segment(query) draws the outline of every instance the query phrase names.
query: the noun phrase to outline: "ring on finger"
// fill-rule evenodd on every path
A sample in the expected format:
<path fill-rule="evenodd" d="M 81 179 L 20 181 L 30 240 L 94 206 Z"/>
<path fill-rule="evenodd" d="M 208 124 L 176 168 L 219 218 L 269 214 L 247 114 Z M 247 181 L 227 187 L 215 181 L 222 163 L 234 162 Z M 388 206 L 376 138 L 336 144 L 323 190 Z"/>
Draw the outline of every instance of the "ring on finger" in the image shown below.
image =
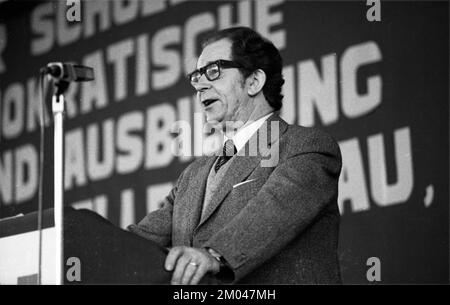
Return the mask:
<path fill-rule="evenodd" d="M 195 262 L 189 262 L 189 265 L 191 265 L 195 267 L 197 267 L 199 264 Z"/>

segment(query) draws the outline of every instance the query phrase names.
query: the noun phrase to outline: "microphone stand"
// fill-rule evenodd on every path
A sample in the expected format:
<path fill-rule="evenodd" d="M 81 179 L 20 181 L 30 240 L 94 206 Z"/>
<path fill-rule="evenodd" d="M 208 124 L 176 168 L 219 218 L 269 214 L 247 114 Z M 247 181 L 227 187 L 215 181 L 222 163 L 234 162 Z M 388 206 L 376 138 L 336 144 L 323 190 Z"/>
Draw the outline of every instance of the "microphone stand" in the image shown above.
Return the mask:
<path fill-rule="evenodd" d="M 54 118 L 54 212 L 56 252 L 56 262 L 55 275 L 57 285 L 62 285 L 64 281 L 63 273 L 64 269 L 64 241 L 63 220 L 64 216 L 63 203 L 63 193 L 64 189 L 63 184 L 64 173 L 63 160 L 64 151 L 63 138 L 63 119 L 65 108 L 65 103 L 64 94 L 67 90 L 70 83 L 63 80 L 54 81 L 54 92 L 52 98 L 52 110 Z"/>

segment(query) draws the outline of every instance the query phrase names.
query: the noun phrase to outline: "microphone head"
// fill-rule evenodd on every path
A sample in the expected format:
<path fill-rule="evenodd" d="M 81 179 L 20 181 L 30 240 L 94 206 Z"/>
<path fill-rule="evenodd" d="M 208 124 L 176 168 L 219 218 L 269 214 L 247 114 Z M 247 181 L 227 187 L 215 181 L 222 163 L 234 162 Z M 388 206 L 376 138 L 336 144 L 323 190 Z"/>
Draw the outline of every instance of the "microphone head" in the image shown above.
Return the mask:
<path fill-rule="evenodd" d="M 63 64 L 59 62 L 52 62 L 47 65 L 47 69 L 46 73 L 58 79 L 60 79 L 64 77 L 64 72 Z"/>

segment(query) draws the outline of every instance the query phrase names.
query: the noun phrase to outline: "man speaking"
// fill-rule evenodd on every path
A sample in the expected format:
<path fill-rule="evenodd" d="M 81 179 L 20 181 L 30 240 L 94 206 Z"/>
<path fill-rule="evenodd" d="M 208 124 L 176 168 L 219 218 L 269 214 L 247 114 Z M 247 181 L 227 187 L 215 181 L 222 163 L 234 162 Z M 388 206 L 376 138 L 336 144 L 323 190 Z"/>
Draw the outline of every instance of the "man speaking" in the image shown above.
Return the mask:
<path fill-rule="evenodd" d="M 184 170 L 160 209 L 150 213 L 136 225 L 128 226 L 130 231 L 170 249 L 165 261 L 165 269 L 173 271 L 171 284 L 197 284 L 211 274 L 218 283 L 227 282 L 239 284 L 273 284 L 340 283 L 340 274 L 337 254 L 339 223 L 337 199 L 341 159 L 339 147 L 330 136 L 315 129 L 287 124 L 277 113 L 282 105 L 282 59 L 275 46 L 250 28 L 237 27 L 219 31 L 204 41 L 196 70 L 189 75 L 191 84 L 195 89 L 208 123 L 223 131 L 223 148 L 219 156 L 206 156 L 197 159 Z M 268 154 L 272 158 L 266 163 Z"/>

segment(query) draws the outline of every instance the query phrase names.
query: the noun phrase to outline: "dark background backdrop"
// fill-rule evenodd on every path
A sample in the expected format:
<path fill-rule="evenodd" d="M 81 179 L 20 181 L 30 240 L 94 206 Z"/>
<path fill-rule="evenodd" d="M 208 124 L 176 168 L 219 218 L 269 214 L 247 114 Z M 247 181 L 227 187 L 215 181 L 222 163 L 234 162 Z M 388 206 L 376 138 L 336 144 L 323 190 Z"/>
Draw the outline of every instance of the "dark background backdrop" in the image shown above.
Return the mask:
<path fill-rule="evenodd" d="M 80 141 L 84 171 L 89 172 L 88 158 L 96 158 L 91 143 L 97 143 L 100 160 L 110 144 L 114 152 L 113 169 L 99 179 L 87 174 L 84 182 L 66 187 L 65 204 L 94 209 L 121 227 L 139 220 L 152 209 L 179 174 L 193 159 L 176 157 L 153 168 L 146 166 L 145 161 L 153 136 L 145 136 L 151 121 L 147 115 L 155 106 L 163 105 L 172 109 L 177 120 L 186 117 L 192 122 L 197 106 L 185 77 L 184 60 L 190 43 L 195 46 L 194 55 L 198 56 L 200 38 L 210 31 L 222 27 L 220 20 L 228 20 L 235 24 L 246 24 L 258 30 L 267 28 L 270 38 L 277 37 L 284 63 L 287 80 L 283 116 L 292 123 L 318 126 L 333 135 L 341 146 L 344 162 L 340 184 L 341 190 L 351 190 L 340 195 L 339 201 L 342 218 L 340 236 L 340 260 L 344 283 L 367 283 L 367 258 L 378 257 L 381 263 L 381 283 L 449 283 L 449 232 L 448 159 L 449 119 L 448 2 L 381 2 L 381 22 L 369 22 L 365 15 L 369 8 L 364 1 L 340 2 L 269 1 L 264 4 L 248 1 L 154 1 L 152 9 L 161 5 L 161 11 L 145 14 L 144 4 L 140 0 L 134 17 L 133 2 L 117 0 L 130 12 L 130 20 L 121 23 L 125 11 L 116 10 L 112 1 L 100 1 L 109 24 L 103 28 L 102 17 L 96 15 L 93 35 L 86 34 L 90 5 L 81 1 L 81 22 L 67 23 L 64 14 L 67 9 L 65 1 L 45 2 L 0 2 L 0 64 L 0 123 L 0 218 L 37 210 L 37 185 L 29 182 L 38 175 L 38 168 L 20 160 L 39 155 L 39 128 L 27 129 L 27 115 L 31 106 L 39 104 L 39 95 L 27 87 L 31 79 L 38 85 L 38 69 L 53 61 L 70 61 L 87 64 L 92 53 L 101 54 L 100 67 L 104 69 L 104 83 L 90 88 L 73 87 L 74 94 L 68 99 L 80 110 L 84 90 L 91 93 L 106 90 L 107 104 L 99 107 L 94 96 L 93 111 L 66 116 L 65 127 L 67 133 L 75 131 L 83 135 Z M 347 114 L 351 102 L 344 94 L 352 85 L 345 76 L 346 64 L 362 62 L 354 72 L 358 97 L 380 95 L 378 102 L 370 111 L 353 116 Z M 115 91 L 122 83 L 117 78 L 116 67 L 108 59 L 108 53 L 114 44 L 129 39 L 133 49 L 124 62 L 126 91 L 122 99 L 115 99 Z M 52 128 L 50 123 L 46 130 L 44 203 L 46 207 L 52 206 Z M 142 93 L 136 92 L 136 71 L 142 63 L 138 58 L 139 36 L 148 50 L 140 49 L 141 54 L 148 62 L 148 89 Z M 176 71 L 174 61 L 158 61 L 154 47 L 159 45 L 152 39 L 169 27 L 179 32 L 162 45 L 161 57 L 173 55 L 183 67 Z M 133 152 L 140 152 L 142 159 L 128 174 L 117 171 L 118 156 L 133 158 Z M 128 151 L 116 143 L 120 119 L 134 126 L 127 129 L 127 139 L 135 139 Z M 71 35 L 58 38 L 59 20 L 69 29 L 80 28 L 80 34 L 70 43 L 58 43 Z M 167 80 L 166 88 L 156 88 L 151 84 L 157 72 L 173 76 L 176 81 Z M 32 44 L 53 37 L 52 47 L 38 54 L 32 51 Z M 361 45 L 373 46 L 369 53 L 350 56 L 350 60 L 344 61 L 345 54 Z M 20 126 L 21 114 L 24 128 L 9 136 L 7 122 L 14 121 Z M 319 83 L 327 88 L 327 93 L 308 98 L 305 92 L 312 92 Z M 188 36 L 195 27 L 188 24 L 198 16 L 207 16 L 199 24 L 198 35 Z M 28 198 L 22 199 L 20 185 L 34 184 Z M 131 112 L 144 121 L 138 127 L 125 118 Z M 174 121 L 164 110 L 157 128 Z M 368 145 L 381 137 L 382 155 Z M 401 196 L 395 201 L 388 188 L 396 186 Z M 377 186 L 375 179 L 386 175 L 385 188 Z M 372 90 L 368 82 L 377 78 L 380 86 Z M 313 67 L 320 81 L 309 72 L 308 67 Z M 370 159 L 376 156 L 379 163 L 371 166 Z M 98 135 L 97 139 L 88 140 L 90 132 Z M 22 147 L 31 147 L 32 153 L 23 152 Z M 147 190 L 155 185 L 160 186 L 155 192 Z M 180 100 L 184 100 L 187 108 L 180 108 Z M 309 115 L 301 116 L 308 109 L 314 109 Z M 225 10 L 231 14 L 229 19 L 223 17 Z M 376 199 L 381 192 L 384 203 Z M 50 117 L 50 100 L 46 99 Z M 113 126 L 111 135 L 106 124 Z M 101 71 L 95 70 L 97 80 Z M 40 21 L 33 25 L 33 17 Z"/>

